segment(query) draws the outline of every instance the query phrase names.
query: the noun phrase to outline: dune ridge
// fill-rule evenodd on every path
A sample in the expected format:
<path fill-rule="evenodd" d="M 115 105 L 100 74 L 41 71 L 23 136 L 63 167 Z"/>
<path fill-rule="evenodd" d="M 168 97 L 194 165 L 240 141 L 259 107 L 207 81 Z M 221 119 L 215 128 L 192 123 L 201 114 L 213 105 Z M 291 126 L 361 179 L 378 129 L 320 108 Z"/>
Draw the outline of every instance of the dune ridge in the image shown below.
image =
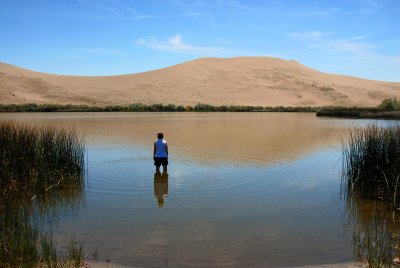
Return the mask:
<path fill-rule="evenodd" d="M 157 103 L 187 105 L 194 105 L 198 103 L 205 103 L 213 105 L 294 106 L 323 106 L 328 105 L 351 106 L 377 106 L 384 98 L 395 97 L 400 98 L 400 83 L 377 81 L 341 75 L 323 73 L 305 66 L 293 60 L 289 61 L 270 57 L 240 57 L 236 58 L 202 58 L 161 69 L 141 73 L 112 76 L 78 76 L 47 74 L 28 70 L 0 62 L 0 104 L 23 104 L 27 103 L 50 104 L 71 104 L 108 105 L 138 103 L 152 104 Z"/>

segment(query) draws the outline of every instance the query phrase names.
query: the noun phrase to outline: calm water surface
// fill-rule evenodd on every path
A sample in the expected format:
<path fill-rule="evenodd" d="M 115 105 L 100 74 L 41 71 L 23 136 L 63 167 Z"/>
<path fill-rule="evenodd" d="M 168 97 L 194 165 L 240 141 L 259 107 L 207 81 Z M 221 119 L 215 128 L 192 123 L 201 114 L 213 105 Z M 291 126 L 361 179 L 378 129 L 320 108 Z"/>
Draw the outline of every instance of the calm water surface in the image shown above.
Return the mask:
<path fill-rule="evenodd" d="M 87 151 L 87 174 L 84 204 L 75 211 L 68 212 L 54 227 L 53 236 L 60 244 L 69 234 L 85 242 L 85 251 L 89 256 L 96 248 L 99 260 L 111 259 L 115 263 L 144 267 L 279 267 L 352 261 L 354 257 L 350 234 L 346 228 L 343 203 L 340 197 L 341 138 L 348 126 L 365 125 L 370 121 L 364 120 L 354 121 L 316 118 L 314 114 L 294 113 L 21 113 L 0 115 L 0 120 L 13 120 L 23 123 L 73 127 L 85 136 Z M 152 159 L 152 151 L 156 133 L 162 130 L 169 145 L 170 156 L 169 176 L 155 177 Z"/>

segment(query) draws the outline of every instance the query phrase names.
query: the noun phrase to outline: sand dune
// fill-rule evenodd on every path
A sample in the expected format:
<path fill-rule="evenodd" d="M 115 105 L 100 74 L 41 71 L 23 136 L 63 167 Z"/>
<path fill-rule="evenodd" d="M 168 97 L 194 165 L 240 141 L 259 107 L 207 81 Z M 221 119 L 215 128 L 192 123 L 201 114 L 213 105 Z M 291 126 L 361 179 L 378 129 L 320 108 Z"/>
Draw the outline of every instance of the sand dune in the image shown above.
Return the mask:
<path fill-rule="evenodd" d="M 40 103 L 69 104 L 91 104 L 100 105 L 115 104 L 144 103 L 148 104 L 157 103 L 191 105 L 202 103 L 217 105 L 305 106 L 338 105 L 375 106 L 385 98 L 394 97 L 400 98 L 400 83 L 393 83 L 363 79 L 347 76 L 323 73 L 307 67 L 295 61 L 287 61 L 276 58 L 264 57 L 241 57 L 237 58 L 203 58 L 169 67 L 148 72 L 127 75 L 90 77 L 57 75 L 35 72 L 0 62 L 0 104 Z"/>

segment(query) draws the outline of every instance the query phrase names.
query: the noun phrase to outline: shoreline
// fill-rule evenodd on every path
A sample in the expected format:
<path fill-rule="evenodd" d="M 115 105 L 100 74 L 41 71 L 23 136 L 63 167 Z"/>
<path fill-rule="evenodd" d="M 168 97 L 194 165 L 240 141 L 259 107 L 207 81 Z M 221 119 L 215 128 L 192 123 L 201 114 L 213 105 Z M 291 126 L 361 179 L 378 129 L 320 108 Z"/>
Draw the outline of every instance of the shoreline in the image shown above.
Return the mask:
<path fill-rule="evenodd" d="M 190 105 L 168 104 L 158 103 L 150 104 L 136 103 L 120 105 L 109 105 L 99 106 L 82 104 L 84 105 L 66 104 L 44 104 L 29 103 L 25 104 L 0 104 L 0 112 L 316 112 L 324 107 L 302 106 L 304 107 L 288 106 L 255 106 L 233 105 L 214 105 L 199 103 L 195 105 Z"/>
<path fill-rule="evenodd" d="M 338 263 L 322 264 L 315 265 L 293 266 L 284 266 L 281 268 L 366 268 L 369 266 L 368 265 L 364 263 L 354 262 L 346 262 L 342 263 Z M 146 268 L 143 266 L 133 266 L 120 264 L 111 262 L 89 261 L 85 261 L 85 267 L 92 268 Z"/>
<path fill-rule="evenodd" d="M 335 108 L 323 108 L 317 112 L 315 116 L 320 117 L 340 118 L 361 119 L 400 119 L 400 110 L 389 110 L 377 108 L 339 108 L 333 107 Z"/>
<path fill-rule="evenodd" d="M 379 119 L 396 120 L 400 119 L 400 110 L 396 110 L 384 109 L 376 107 L 353 107 L 331 106 L 277 106 L 255 106 L 225 105 L 216 106 L 208 104 L 197 104 L 193 106 L 187 105 L 187 106 L 171 104 L 149 104 L 137 103 L 122 105 L 97 106 L 93 105 L 79 105 L 67 104 L 63 105 L 55 104 L 42 104 L 30 103 L 28 104 L 0 104 L 0 113 L 22 113 L 27 112 L 31 113 L 52 112 L 142 112 L 250 112 L 283 112 L 294 113 L 298 112 L 309 113 L 315 113 L 317 117 L 356 119 Z"/>

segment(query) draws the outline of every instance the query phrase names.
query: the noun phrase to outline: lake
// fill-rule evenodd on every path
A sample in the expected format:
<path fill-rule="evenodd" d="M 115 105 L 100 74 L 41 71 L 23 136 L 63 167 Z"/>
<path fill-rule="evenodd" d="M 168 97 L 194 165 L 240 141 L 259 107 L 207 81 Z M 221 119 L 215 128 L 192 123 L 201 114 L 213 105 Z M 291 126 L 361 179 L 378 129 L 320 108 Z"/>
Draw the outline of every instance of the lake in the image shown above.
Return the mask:
<path fill-rule="evenodd" d="M 60 208 L 58 219 L 52 226 L 53 237 L 62 248 L 66 237 L 73 236 L 84 243 L 85 252 L 89 260 L 95 251 L 100 261 L 108 259 L 115 263 L 143 267 L 281 267 L 354 261 L 352 231 L 346 219 L 346 206 L 341 195 L 341 141 L 348 126 L 366 126 L 371 120 L 353 120 L 316 118 L 314 113 L 2 113 L 0 120 L 13 120 L 20 123 L 50 125 L 61 127 L 72 127 L 85 137 L 87 167 L 84 197 L 81 203 L 73 208 Z M 153 143 L 159 130 L 163 132 L 169 145 L 169 159 L 168 176 L 156 176 L 152 158 Z"/>

